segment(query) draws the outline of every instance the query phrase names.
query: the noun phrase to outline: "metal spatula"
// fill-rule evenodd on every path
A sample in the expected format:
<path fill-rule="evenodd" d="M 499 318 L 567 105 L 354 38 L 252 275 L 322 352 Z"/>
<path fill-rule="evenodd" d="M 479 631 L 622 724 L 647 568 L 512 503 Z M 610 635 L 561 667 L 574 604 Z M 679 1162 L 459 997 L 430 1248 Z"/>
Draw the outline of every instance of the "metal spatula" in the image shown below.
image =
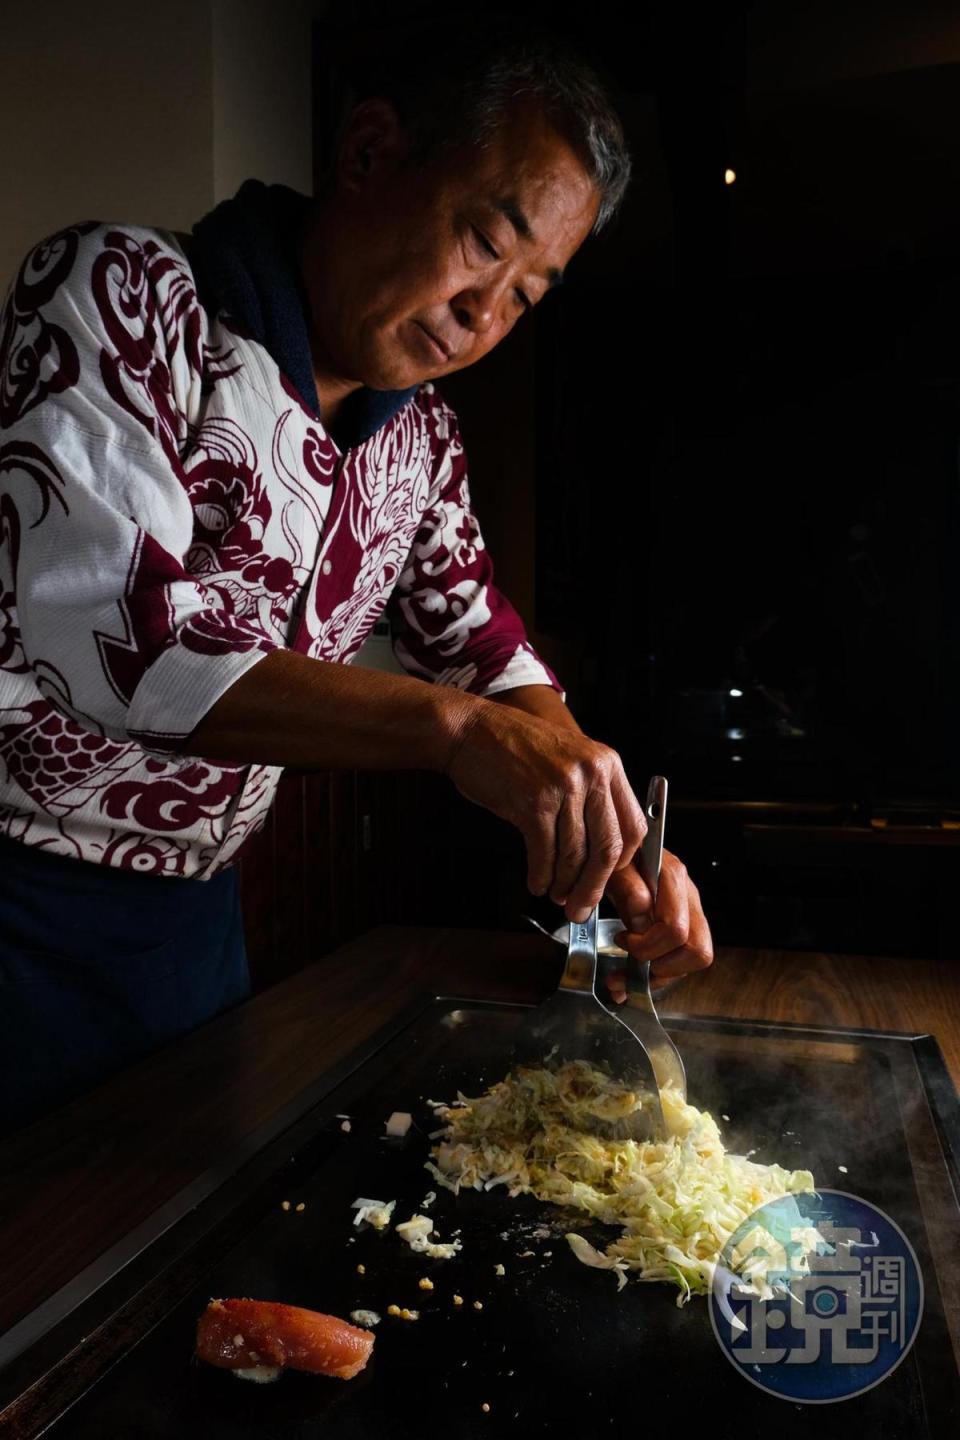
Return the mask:
<path fill-rule="evenodd" d="M 686 1080 L 684 1066 L 678 1050 L 661 1025 L 650 994 L 649 981 L 650 962 L 638 961 L 613 943 L 613 936 L 624 928 L 619 919 L 599 920 L 600 943 L 605 954 L 625 963 L 626 999 L 622 1004 L 603 1007 L 639 1040 L 654 1074 L 658 1090 L 668 1086 L 675 1086 L 686 1100 Z M 647 834 L 637 858 L 638 867 L 656 903 L 662 859 L 668 785 L 664 776 L 653 776 L 648 787 L 645 808 L 648 825 Z M 530 917 L 524 917 L 558 943 L 568 943 L 570 926 L 562 926 L 551 933 Z"/>
<path fill-rule="evenodd" d="M 650 962 L 638 960 L 622 951 L 625 955 L 626 981 L 626 1000 L 611 1010 L 633 1033 L 641 1043 L 652 1064 L 659 1089 L 669 1086 L 677 1087 L 686 1101 L 686 1078 L 683 1063 L 678 1050 L 660 1023 L 651 996 L 649 982 Z M 668 783 L 663 776 L 654 776 L 649 783 L 645 807 L 648 825 L 647 833 L 637 859 L 640 872 L 656 904 L 662 861 Z"/>
<path fill-rule="evenodd" d="M 608 1074 L 615 1082 L 642 1095 L 642 1108 L 622 1118 L 592 1117 L 591 1127 L 596 1133 L 615 1139 L 651 1140 L 667 1138 L 654 1069 L 641 1043 L 619 1018 L 607 1010 L 596 996 L 598 913 L 596 907 L 586 922 L 569 924 L 566 965 L 556 994 L 534 1009 L 517 1040 L 516 1059 L 522 1063 L 559 1064 L 569 1061 L 586 1061 Z"/>

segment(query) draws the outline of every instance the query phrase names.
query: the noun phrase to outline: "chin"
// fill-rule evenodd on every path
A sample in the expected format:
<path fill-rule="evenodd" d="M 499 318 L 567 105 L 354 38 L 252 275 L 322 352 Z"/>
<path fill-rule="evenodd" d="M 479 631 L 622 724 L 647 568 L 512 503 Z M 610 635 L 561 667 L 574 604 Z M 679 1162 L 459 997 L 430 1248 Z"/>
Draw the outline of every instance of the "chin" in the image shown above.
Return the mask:
<path fill-rule="evenodd" d="M 369 367 L 363 379 L 364 385 L 373 390 L 383 391 L 400 390 L 420 385 L 435 378 L 435 373 L 426 373 L 423 368 L 408 361 L 396 361 Z"/>

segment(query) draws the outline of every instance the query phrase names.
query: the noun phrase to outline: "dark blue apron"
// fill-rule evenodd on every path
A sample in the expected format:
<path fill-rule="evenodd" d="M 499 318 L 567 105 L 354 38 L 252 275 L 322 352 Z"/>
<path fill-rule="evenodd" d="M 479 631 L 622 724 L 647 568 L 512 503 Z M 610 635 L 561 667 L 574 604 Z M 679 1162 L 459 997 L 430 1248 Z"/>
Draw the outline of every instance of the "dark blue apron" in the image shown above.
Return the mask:
<path fill-rule="evenodd" d="M 0 837 L 0 1134 L 17 1127 L 75 1096 L 249 995 L 250 988 L 240 911 L 237 870 L 228 868 L 207 881 L 145 875 L 59 856 Z"/>

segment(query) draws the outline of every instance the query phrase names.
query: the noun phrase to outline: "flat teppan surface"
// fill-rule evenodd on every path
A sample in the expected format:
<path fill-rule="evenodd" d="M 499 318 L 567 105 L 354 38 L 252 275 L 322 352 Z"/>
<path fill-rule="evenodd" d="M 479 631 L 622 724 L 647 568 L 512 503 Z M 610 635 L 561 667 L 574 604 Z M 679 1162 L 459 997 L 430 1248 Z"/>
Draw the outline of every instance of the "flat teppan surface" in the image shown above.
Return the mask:
<path fill-rule="evenodd" d="M 59 1440 L 272 1437 L 276 1440 L 372 1436 L 403 1440 L 435 1435 L 546 1434 L 558 1427 L 585 1440 L 624 1433 L 642 1417 L 662 1419 L 700 1407 L 719 1440 L 774 1426 L 782 1436 L 848 1436 L 850 1425 L 894 1439 L 951 1433 L 960 1415 L 955 1351 L 960 1315 L 951 1261 L 960 1246 L 960 1217 L 956 1204 L 956 1106 L 935 1047 L 901 1037 L 685 1019 L 668 1027 L 685 1058 L 690 1101 L 720 1117 L 728 1149 L 792 1168 L 811 1168 L 818 1186 L 848 1190 L 886 1211 L 909 1235 L 923 1270 L 927 1297 L 919 1337 L 903 1363 L 875 1389 L 841 1404 L 805 1408 L 764 1394 L 734 1370 L 713 1335 L 703 1297 L 679 1309 L 671 1286 L 632 1283 L 619 1295 L 612 1276 L 579 1265 L 563 1238 L 571 1224 L 598 1244 L 615 1234 L 501 1189 L 453 1195 L 437 1187 L 424 1166 L 434 1120 L 427 1101 L 471 1092 L 501 1077 L 523 1012 L 520 1007 L 436 999 L 368 1056 L 305 1115 L 199 1205 L 182 1252 L 168 1251 L 137 1294 L 105 1321 L 11 1413 L 19 1435 L 49 1434 Z M 192 1360 L 195 1320 L 211 1297 L 230 1294 L 280 1300 L 344 1315 L 361 1306 L 381 1313 L 372 1362 L 355 1382 L 288 1374 L 271 1386 L 251 1386 Z M 354 1228 L 350 1203 L 359 1196 L 397 1201 L 396 1219 L 419 1211 L 430 1189 L 440 1190 L 429 1210 L 443 1240 L 458 1232 L 463 1248 L 453 1261 L 431 1261 L 413 1253 L 395 1234 Z M 412 1112 L 416 1125 L 402 1142 L 383 1140 L 383 1122 L 394 1108 Z M 417 1322 L 387 1316 L 391 1303 L 420 1311 Z"/>

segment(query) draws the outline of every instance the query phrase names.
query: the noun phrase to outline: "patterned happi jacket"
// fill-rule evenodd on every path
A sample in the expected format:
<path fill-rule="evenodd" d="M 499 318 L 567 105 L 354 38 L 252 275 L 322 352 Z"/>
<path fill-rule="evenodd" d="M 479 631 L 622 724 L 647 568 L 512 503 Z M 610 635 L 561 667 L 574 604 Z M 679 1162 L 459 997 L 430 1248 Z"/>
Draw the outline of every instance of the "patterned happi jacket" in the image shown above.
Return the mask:
<path fill-rule="evenodd" d="M 557 684 L 528 643 L 518 615 L 492 584 L 491 565 L 470 504 L 465 460 L 455 416 L 429 383 L 363 443 L 342 453 L 264 347 L 226 314 L 204 310 L 184 251 L 171 231 L 91 223 L 69 228 L 30 252 L 5 299 L 0 335 L 0 832 L 26 844 L 95 862 L 174 876 L 207 878 L 232 861 L 265 819 L 281 771 L 275 766 L 217 764 L 176 750 L 221 694 L 274 648 L 289 647 L 327 662 L 349 663 L 389 601 L 395 653 L 410 674 L 489 696 L 518 684 Z"/>

